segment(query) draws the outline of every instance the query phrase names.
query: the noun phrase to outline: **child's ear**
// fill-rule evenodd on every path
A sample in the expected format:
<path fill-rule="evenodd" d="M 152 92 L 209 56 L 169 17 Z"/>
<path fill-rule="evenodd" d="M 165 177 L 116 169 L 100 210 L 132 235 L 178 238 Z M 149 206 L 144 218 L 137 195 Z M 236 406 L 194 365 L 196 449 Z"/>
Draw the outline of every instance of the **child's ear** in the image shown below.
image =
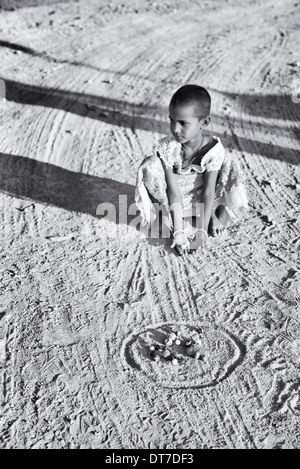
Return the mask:
<path fill-rule="evenodd" d="M 211 120 L 210 116 L 206 116 L 205 118 L 201 119 L 201 126 L 203 127 L 207 127 L 209 124 Z"/>

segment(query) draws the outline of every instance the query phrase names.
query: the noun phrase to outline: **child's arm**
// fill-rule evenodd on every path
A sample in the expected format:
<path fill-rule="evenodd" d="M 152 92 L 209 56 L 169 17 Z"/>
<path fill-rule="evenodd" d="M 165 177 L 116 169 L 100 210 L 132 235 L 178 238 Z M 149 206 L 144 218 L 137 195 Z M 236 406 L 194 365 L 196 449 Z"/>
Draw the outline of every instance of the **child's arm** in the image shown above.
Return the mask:
<path fill-rule="evenodd" d="M 201 228 L 207 233 L 210 220 L 212 213 L 213 206 L 215 198 L 215 190 L 218 173 L 218 171 L 204 171 L 204 184 L 202 194 L 202 199 L 201 201 L 204 205 L 204 219 L 202 220 L 202 224 Z"/>
<path fill-rule="evenodd" d="M 188 240 L 183 233 L 183 221 L 182 200 L 180 191 L 176 175 L 173 170 L 173 168 L 167 168 L 163 161 L 164 172 L 165 170 L 165 176 L 167 187 L 167 194 L 173 222 L 174 233 L 178 232 L 175 234 L 173 243 L 171 247 L 174 247 L 176 244 L 182 247 L 183 246 L 188 245 Z"/>

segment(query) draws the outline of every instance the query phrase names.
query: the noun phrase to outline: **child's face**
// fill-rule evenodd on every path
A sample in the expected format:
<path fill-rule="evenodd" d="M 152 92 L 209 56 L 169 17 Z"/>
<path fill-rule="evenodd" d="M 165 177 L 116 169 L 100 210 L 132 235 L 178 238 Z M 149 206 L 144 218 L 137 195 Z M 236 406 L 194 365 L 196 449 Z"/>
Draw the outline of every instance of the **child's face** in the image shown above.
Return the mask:
<path fill-rule="evenodd" d="M 182 144 L 194 139 L 196 140 L 202 136 L 202 131 L 205 126 L 203 119 L 199 119 L 195 114 L 195 110 L 193 105 L 172 106 L 172 103 L 169 107 L 170 129 L 172 134 L 176 141 Z"/>

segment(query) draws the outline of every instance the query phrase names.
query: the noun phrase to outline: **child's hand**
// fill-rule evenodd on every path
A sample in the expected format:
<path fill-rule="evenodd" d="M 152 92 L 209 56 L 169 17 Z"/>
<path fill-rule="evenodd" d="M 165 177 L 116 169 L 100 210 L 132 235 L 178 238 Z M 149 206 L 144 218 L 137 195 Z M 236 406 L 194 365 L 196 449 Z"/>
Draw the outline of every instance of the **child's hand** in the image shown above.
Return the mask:
<path fill-rule="evenodd" d="M 180 255 L 187 253 L 190 247 L 190 244 L 188 239 L 185 235 L 184 233 L 179 233 L 174 236 L 171 248 L 175 248 Z"/>

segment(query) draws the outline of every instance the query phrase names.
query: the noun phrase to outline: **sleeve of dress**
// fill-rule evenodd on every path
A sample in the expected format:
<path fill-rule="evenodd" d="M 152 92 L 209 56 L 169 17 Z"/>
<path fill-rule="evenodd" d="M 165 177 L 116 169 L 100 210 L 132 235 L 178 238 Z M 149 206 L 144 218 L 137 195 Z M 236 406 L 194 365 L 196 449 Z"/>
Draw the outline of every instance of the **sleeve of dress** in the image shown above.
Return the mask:
<path fill-rule="evenodd" d="M 142 226 L 150 225 L 155 215 L 153 211 L 153 207 L 147 190 L 145 186 L 142 165 L 138 168 L 137 177 L 135 191 L 135 201 L 136 205 L 140 212 L 142 221 Z"/>
<path fill-rule="evenodd" d="M 167 168 L 171 168 L 180 161 L 180 144 L 178 144 L 174 138 L 169 136 L 162 139 L 159 142 L 155 147 L 155 153 L 164 163 Z"/>
<path fill-rule="evenodd" d="M 225 155 L 224 147 L 220 144 L 213 149 L 209 152 L 207 154 L 207 158 L 203 158 L 201 166 L 202 166 L 203 170 L 210 171 L 219 171 L 223 163 Z"/>

